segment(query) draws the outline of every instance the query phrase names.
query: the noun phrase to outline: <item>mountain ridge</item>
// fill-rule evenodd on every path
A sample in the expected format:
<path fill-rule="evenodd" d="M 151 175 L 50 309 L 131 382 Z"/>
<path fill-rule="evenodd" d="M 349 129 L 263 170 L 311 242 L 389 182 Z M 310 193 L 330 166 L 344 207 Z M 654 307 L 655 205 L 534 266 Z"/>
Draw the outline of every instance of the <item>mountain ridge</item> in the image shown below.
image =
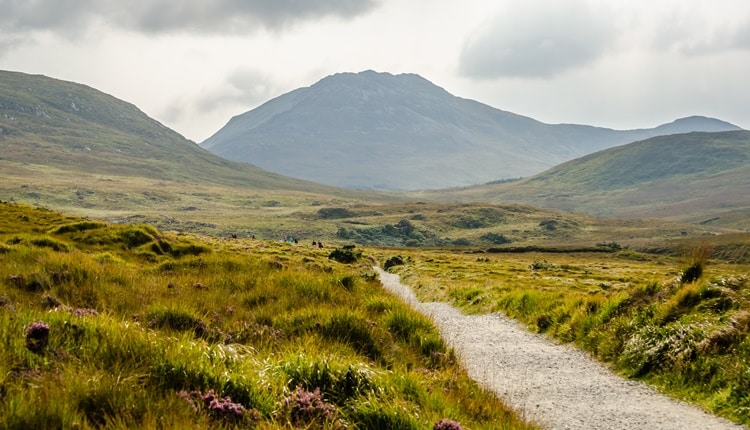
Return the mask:
<path fill-rule="evenodd" d="M 325 184 L 352 188 L 429 189 L 474 185 L 498 179 L 531 176 L 555 165 L 598 150 L 669 132 L 735 130 L 740 128 L 723 121 L 696 116 L 679 119 L 652 129 L 619 130 L 576 124 L 546 124 L 531 118 L 498 109 L 474 100 L 458 97 L 417 74 L 395 75 L 368 70 L 360 73 L 339 73 L 325 77 L 309 87 L 299 88 L 275 98 L 252 110 L 235 116 L 215 134 L 202 142 L 201 146 L 225 158 L 252 163 L 268 170 Z"/>
<path fill-rule="evenodd" d="M 746 230 L 750 228 L 750 130 L 717 132 L 697 132 L 659 136 L 607 149 L 566 162 L 531 177 L 513 182 L 413 194 L 414 198 L 455 202 L 480 201 L 491 203 L 514 203 L 607 217 L 624 218 L 658 218 L 681 222 L 702 223 L 709 222 L 713 225 Z"/>

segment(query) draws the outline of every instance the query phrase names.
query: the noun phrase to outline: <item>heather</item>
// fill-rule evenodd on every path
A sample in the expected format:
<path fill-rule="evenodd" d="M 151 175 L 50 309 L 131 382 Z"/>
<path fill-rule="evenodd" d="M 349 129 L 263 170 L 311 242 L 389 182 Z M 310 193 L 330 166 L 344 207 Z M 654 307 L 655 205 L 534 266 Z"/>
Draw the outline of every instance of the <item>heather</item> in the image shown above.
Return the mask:
<path fill-rule="evenodd" d="M 329 259 L 330 249 L 251 239 L 214 239 L 160 231 L 148 225 L 114 225 L 67 217 L 39 208 L 0 203 L 0 256 L 0 428 L 397 428 L 432 429 L 439 421 L 474 429 L 530 427 L 465 375 L 453 352 L 442 341 L 432 324 L 383 290 L 369 267 Z"/>

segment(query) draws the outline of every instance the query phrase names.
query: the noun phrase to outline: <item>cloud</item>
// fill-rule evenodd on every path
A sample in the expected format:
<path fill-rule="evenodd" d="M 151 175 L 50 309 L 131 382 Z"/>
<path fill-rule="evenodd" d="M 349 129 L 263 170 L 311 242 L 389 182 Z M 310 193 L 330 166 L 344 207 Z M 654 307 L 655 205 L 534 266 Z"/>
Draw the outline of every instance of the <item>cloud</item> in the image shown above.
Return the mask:
<path fill-rule="evenodd" d="M 368 12 L 379 5 L 379 0 L 160 0 L 156 1 L 146 0 L 123 1 L 119 0 L 72 0 L 68 1 L 50 0 L 0 0 L 0 30 L 7 33 L 40 30 L 59 32 L 69 36 L 78 34 L 88 26 L 98 21 L 110 26 L 151 33 L 188 32 L 214 34 L 230 34 L 251 32 L 261 28 L 276 30 L 283 29 L 296 22 L 330 16 L 345 18 L 352 17 Z"/>
<path fill-rule="evenodd" d="M 230 72 L 216 84 L 207 86 L 193 93 L 181 95 L 159 110 L 158 116 L 168 124 L 186 132 L 193 137 L 203 139 L 214 133 L 231 117 L 245 112 L 261 104 L 278 95 L 285 86 L 276 80 L 273 76 L 252 68 L 243 67 Z M 195 117 L 200 117 L 205 124 L 194 124 Z"/>
<path fill-rule="evenodd" d="M 226 80 L 226 83 L 207 92 L 197 100 L 196 106 L 200 112 L 205 113 L 213 111 L 222 105 L 231 104 L 235 104 L 247 106 L 254 106 L 266 101 L 275 95 L 278 90 L 278 86 L 271 77 L 258 70 L 247 68 L 240 68 L 229 74 Z"/>
<path fill-rule="evenodd" d="M 473 78 L 490 79 L 505 77 L 549 78 L 574 68 L 593 62 L 605 52 L 617 31 L 607 25 L 607 17 L 584 2 L 561 2 L 553 1 L 516 3 L 505 11 L 501 11 L 486 27 L 481 29 L 467 41 L 459 57 L 459 70 L 462 75 Z"/>
<path fill-rule="evenodd" d="M 750 50 L 750 4 L 736 0 L 719 3 L 705 1 L 683 2 L 678 2 L 654 15 L 656 19 L 642 29 L 646 34 L 651 34 L 650 47 L 659 52 L 670 52 L 692 57 L 717 54 L 733 50 Z"/>

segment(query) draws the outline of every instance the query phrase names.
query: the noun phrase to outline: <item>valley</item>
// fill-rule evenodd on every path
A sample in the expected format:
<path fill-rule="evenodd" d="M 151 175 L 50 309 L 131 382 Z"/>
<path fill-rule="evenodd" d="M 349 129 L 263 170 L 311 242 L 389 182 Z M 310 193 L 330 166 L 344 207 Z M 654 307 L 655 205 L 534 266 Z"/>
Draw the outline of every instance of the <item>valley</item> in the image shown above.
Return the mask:
<path fill-rule="evenodd" d="M 467 148 L 451 137 L 440 151 L 450 151 L 450 171 L 425 161 L 432 153 L 415 144 L 411 159 L 391 145 L 384 151 L 415 168 L 397 167 L 368 143 L 360 114 L 369 101 L 381 107 L 375 118 L 397 117 L 409 126 L 428 116 L 415 105 L 398 105 L 394 116 L 379 95 L 399 93 L 392 76 L 363 74 L 330 77 L 314 86 L 348 83 L 354 106 L 318 98 L 319 103 L 352 108 L 338 119 L 358 133 L 338 133 L 332 123 L 301 115 L 289 134 L 310 135 L 301 125 L 320 123 L 347 144 L 363 143 L 372 151 L 321 150 L 322 156 L 341 165 L 322 165 L 292 151 L 275 157 L 299 174 L 309 167 L 366 182 L 321 184 L 243 162 L 224 159 L 204 148 L 223 146 L 217 141 L 198 145 L 152 119 L 132 105 L 83 85 L 36 76 L 0 71 L 0 322 L 3 334 L 0 427 L 240 427 L 319 426 L 336 429 L 354 422 L 363 428 L 429 428 L 444 419 L 474 428 L 536 428 L 469 378 L 433 324 L 381 288 L 373 265 L 399 275 L 421 300 L 448 303 L 471 315 L 502 313 L 535 332 L 586 351 L 624 377 L 645 381 L 665 392 L 744 425 L 750 423 L 746 357 L 750 340 L 748 273 L 750 261 L 749 175 L 750 135 L 723 121 L 695 116 L 651 129 L 622 132 L 587 126 L 551 126 L 450 95 L 415 74 L 394 80 L 436 98 L 419 99 L 421 107 L 473 105 L 474 114 L 442 113 L 457 120 L 425 136 L 448 136 L 471 123 L 495 122 L 528 131 L 530 143 L 557 132 L 557 155 L 537 151 L 495 128 L 484 137 L 501 135 L 514 151 L 462 157 Z M 317 103 L 311 87 L 268 102 L 260 118 L 242 114 L 228 124 L 258 127 L 296 103 Z M 210 410 L 201 401 L 211 393 L 242 418 Z M 304 395 L 316 400 L 316 414 L 304 415 L 293 407 Z M 471 168 L 478 159 L 495 169 L 491 175 Z M 513 173 L 498 162 L 511 163 L 531 170 Z M 363 168 L 369 165 L 394 167 L 376 174 Z M 57 406 L 43 398 L 66 398 Z M 35 338 L 31 327 L 50 334 Z M 482 152 L 498 143 L 485 141 Z"/>

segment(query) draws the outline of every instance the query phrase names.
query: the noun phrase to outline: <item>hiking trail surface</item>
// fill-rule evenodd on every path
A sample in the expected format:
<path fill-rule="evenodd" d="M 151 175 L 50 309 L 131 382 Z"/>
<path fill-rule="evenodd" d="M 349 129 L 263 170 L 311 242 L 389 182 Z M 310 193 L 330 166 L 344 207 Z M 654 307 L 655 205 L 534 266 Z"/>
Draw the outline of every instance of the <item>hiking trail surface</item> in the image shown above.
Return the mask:
<path fill-rule="evenodd" d="M 376 266 L 382 285 L 415 309 L 432 318 L 448 345 L 453 348 L 469 375 L 479 383 L 497 394 L 505 403 L 519 412 L 523 417 L 549 429 L 660 429 L 742 429 L 746 427 L 709 414 L 694 406 L 666 397 L 647 385 L 618 376 L 583 352 L 566 345 L 556 344 L 543 336 L 531 333 L 518 323 L 500 314 L 478 315 L 464 315 L 457 309 L 446 303 L 420 303 L 409 286 L 401 284 L 399 275 L 387 273 Z"/>

